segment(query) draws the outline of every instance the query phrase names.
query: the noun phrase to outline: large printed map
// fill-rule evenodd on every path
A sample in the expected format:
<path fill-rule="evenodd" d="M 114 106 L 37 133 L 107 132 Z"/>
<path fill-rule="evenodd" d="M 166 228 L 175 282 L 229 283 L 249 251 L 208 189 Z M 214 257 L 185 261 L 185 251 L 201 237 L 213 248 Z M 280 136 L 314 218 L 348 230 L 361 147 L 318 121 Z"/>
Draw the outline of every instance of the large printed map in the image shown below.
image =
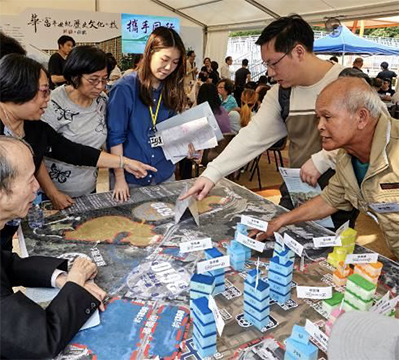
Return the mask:
<path fill-rule="evenodd" d="M 128 202 L 121 204 L 112 199 L 111 193 L 94 194 L 78 199 L 75 205 L 64 211 L 57 212 L 48 209 L 44 228 L 32 230 L 24 222 L 23 231 L 29 254 L 60 256 L 72 259 L 80 253 L 90 257 L 100 266 L 97 281 L 108 293 L 106 311 L 101 314 L 101 325 L 79 332 L 58 359 L 95 359 L 99 360 L 128 359 L 170 359 L 179 358 L 189 360 L 200 359 L 191 341 L 191 325 L 189 306 L 189 283 L 198 261 L 204 259 L 203 252 L 179 253 L 179 243 L 190 240 L 211 237 L 214 245 L 223 252 L 234 236 L 235 228 L 242 214 L 253 216 L 267 221 L 286 210 L 228 180 L 221 180 L 208 197 L 198 204 L 200 226 L 186 213 L 178 224 L 174 224 L 174 203 L 184 187 L 184 181 L 134 189 Z M 226 290 L 215 298 L 226 324 L 223 335 L 218 338 L 216 359 L 282 359 L 284 355 L 284 340 L 290 335 L 293 324 L 304 325 L 305 319 L 309 319 L 321 327 L 326 320 L 319 301 L 297 299 L 293 290 L 291 300 L 284 304 L 272 304 L 270 324 L 260 332 L 243 318 L 243 283 L 247 272 L 255 266 L 259 253 L 252 252 L 253 257 L 241 273 L 228 268 L 226 274 Z M 327 230 L 313 223 L 303 223 L 298 225 L 284 228 L 279 233 L 287 232 L 305 247 L 305 257 L 296 260 L 293 285 L 324 286 L 332 284 L 332 267 L 324 260 L 331 248 L 313 249 L 312 237 L 330 235 Z M 388 290 L 399 286 L 399 265 L 381 256 L 379 260 L 385 265 L 378 292 L 378 298 Z M 259 256 L 263 276 L 267 277 L 271 249 Z M 269 241 L 266 248 L 272 249 L 275 241 Z M 365 248 L 357 247 L 356 252 L 369 252 Z"/>

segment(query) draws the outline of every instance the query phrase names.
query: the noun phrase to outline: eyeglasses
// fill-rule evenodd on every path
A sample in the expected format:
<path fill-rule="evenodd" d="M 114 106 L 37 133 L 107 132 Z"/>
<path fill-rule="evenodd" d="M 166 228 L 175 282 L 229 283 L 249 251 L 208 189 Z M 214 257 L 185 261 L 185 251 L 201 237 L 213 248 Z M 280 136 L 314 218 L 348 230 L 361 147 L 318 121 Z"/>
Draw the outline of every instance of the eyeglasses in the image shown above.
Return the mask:
<path fill-rule="evenodd" d="M 270 68 L 274 70 L 280 61 L 284 60 L 282 59 L 284 58 L 295 48 L 293 48 L 291 49 L 282 56 L 276 61 L 272 63 L 269 63 L 263 62 L 263 65 L 268 68 Z"/>
<path fill-rule="evenodd" d="M 82 75 L 82 77 L 86 80 L 94 87 L 101 83 L 104 86 L 108 84 L 106 83 L 110 80 L 108 78 L 102 79 L 103 78 L 94 79 L 86 78 L 86 77 Z"/>
<path fill-rule="evenodd" d="M 49 96 L 51 91 L 49 87 L 49 85 L 44 85 L 39 87 L 38 91 L 42 92 L 44 98 L 48 97 Z"/>

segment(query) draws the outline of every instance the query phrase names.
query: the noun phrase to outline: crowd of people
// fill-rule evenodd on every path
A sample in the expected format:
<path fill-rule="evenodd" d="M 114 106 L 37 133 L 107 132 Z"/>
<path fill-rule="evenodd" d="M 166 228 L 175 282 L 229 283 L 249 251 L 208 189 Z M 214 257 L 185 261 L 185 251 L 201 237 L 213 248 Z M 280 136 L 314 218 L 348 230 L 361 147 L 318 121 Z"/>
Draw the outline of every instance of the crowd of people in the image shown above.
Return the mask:
<path fill-rule="evenodd" d="M 186 51 L 181 36 L 171 28 L 157 27 L 147 41 L 143 55 L 128 74 L 122 74 L 114 57 L 93 46 L 76 46 L 73 38 L 63 35 L 58 42 L 58 51 L 51 56 L 48 69 L 26 56 L 26 52 L 17 41 L 0 33 L 0 224 L 1 246 L 1 358 L 36 358 L 53 357 L 66 345 L 96 308 L 102 309 L 105 292 L 92 281 L 98 272 L 89 260 L 77 259 L 68 273 L 65 261 L 42 257 L 22 259 L 12 252 L 12 238 L 17 228 L 15 220 L 25 217 L 39 188 L 58 210 L 74 204 L 74 198 L 95 191 L 98 167 L 112 168 L 110 183 L 116 199 L 126 201 L 135 187 L 159 184 L 175 180 L 175 167 L 165 156 L 161 148 L 150 146 L 156 125 L 194 105 L 208 102 L 223 134 L 236 134 L 230 144 L 206 169 L 182 198 L 194 196 L 202 200 L 221 178 L 239 169 L 283 138 L 288 137 L 290 167 L 300 168 L 301 179 L 314 187 L 318 182 L 323 190 L 321 195 L 295 209 L 285 186 L 281 186 L 281 205 L 292 210 L 270 221 L 267 232 L 252 234 L 263 241 L 288 224 L 332 216 L 335 230 L 348 220 L 353 228 L 359 212 L 373 212 L 392 252 L 399 258 L 399 220 L 397 215 L 399 200 L 399 122 L 391 118 L 383 101 L 393 101 L 392 79 L 397 76 L 384 61 L 381 71 L 374 80 L 362 72 L 363 59 L 356 58 L 351 69 L 345 69 L 334 60 L 324 61 L 313 53 L 313 29 L 297 14 L 275 20 L 264 29 L 257 42 L 268 73 L 256 82 L 252 81 L 247 59 L 243 59 L 241 68 L 233 75 L 230 69 L 233 60 L 229 55 L 222 66 L 206 56 L 200 69 L 196 66 L 194 50 Z M 59 287 L 61 291 L 45 311 L 20 293 L 13 293 L 12 286 L 32 286 Z M 201 161 L 201 155 L 190 144 L 184 164 L 190 169 L 190 160 Z M 392 211 L 378 211 L 380 204 L 392 204 Z M 24 320 L 15 323 L 16 314 Z"/>

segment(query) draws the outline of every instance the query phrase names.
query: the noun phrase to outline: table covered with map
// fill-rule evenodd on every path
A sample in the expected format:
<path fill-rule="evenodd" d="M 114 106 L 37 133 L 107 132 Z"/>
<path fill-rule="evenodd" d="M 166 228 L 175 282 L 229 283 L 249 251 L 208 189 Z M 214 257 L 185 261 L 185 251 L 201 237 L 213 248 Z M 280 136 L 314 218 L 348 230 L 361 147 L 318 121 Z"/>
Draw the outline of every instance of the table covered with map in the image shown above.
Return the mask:
<path fill-rule="evenodd" d="M 45 255 L 73 259 L 78 255 L 91 257 L 99 267 L 97 282 L 108 294 L 106 301 L 106 311 L 101 314 L 101 325 L 79 332 L 57 359 L 95 359 L 99 360 L 148 359 L 201 359 L 193 345 L 189 301 L 190 278 L 196 271 L 197 262 L 204 260 L 204 251 L 180 253 L 179 244 L 185 241 L 210 237 L 213 243 L 222 253 L 226 253 L 226 247 L 234 237 L 235 228 L 243 214 L 267 221 L 287 210 L 238 185 L 223 178 L 204 201 L 198 203 L 199 227 L 189 215 L 185 214 L 179 223 L 175 225 L 174 210 L 176 201 L 186 183 L 182 181 L 147 187 L 131 189 L 131 198 L 123 204 L 112 199 L 112 193 L 92 194 L 78 199 L 71 208 L 61 211 L 47 209 L 44 227 L 32 230 L 24 222 L 23 233 L 29 255 Z M 284 342 L 290 335 L 294 324 L 304 325 L 307 318 L 321 328 L 326 320 L 319 300 L 298 299 L 294 288 L 290 300 L 283 304 L 271 302 L 270 311 L 270 324 L 260 331 L 243 318 L 243 291 L 245 275 L 255 267 L 260 254 L 259 266 L 263 277 L 267 277 L 271 252 L 267 250 L 261 254 L 253 252 L 243 271 L 238 272 L 228 267 L 225 276 L 225 291 L 214 297 L 226 324 L 222 336 L 218 336 L 216 359 L 284 359 Z M 331 235 L 329 231 L 315 223 L 302 223 L 280 229 L 281 234 L 286 232 L 305 247 L 303 258 L 296 257 L 292 286 L 332 286 L 332 273 L 334 269 L 325 260 L 331 248 L 314 249 L 312 237 Z M 379 260 L 384 265 L 376 296 L 380 297 L 389 290 L 396 291 L 399 281 L 399 265 L 380 255 Z M 356 245 L 355 253 L 365 253 L 370 251 Z M 268 241 L 266 248 L 272 249 L 275 241 Z M 327 356 L 320 350 L 318 358 Z"/>

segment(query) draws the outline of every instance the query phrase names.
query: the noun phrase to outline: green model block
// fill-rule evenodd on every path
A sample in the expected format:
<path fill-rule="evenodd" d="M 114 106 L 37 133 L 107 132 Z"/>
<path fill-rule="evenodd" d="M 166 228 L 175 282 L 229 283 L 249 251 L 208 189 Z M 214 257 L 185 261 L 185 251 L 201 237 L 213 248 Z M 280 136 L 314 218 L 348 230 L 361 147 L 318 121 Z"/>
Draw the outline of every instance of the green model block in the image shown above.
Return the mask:
<path fill-rule="evenodd" d="M 373 302 L 373 299 L 366 301 L 359 297 L 348 289 L 346 289 L 345 296 L 345 301 L 347 301 L 358 309 L 362 311 L 366 311 L 370 310 L 371 307 Z"/>
<path fill-rule="evenodd" d="M 344 300 L 342 308 L 345 312 L 348 312 L 354 310 L 360 311 L 359 310 L 357 307 L 345 300 Z"/>
<path fill-rule="evenodd" d="M 348 277 L 346 288 L 346 289 L 350 291 L 364 301 L 368 301 L 372 298 L 375 293 L 376 289 L 375 285 L 358 274 L 353 274 Z"/>
<path fill-rule="evenodd" d="M 344 296 L 345 295 L 339 292 L 334 292 L 333 296 L 329 299 L 323 300 L 322 302 L 322 306 L 323 310 L 327 312 L 328 316 L 329 317 L 334 309 L 340 306 L 341 303 Z"/>

